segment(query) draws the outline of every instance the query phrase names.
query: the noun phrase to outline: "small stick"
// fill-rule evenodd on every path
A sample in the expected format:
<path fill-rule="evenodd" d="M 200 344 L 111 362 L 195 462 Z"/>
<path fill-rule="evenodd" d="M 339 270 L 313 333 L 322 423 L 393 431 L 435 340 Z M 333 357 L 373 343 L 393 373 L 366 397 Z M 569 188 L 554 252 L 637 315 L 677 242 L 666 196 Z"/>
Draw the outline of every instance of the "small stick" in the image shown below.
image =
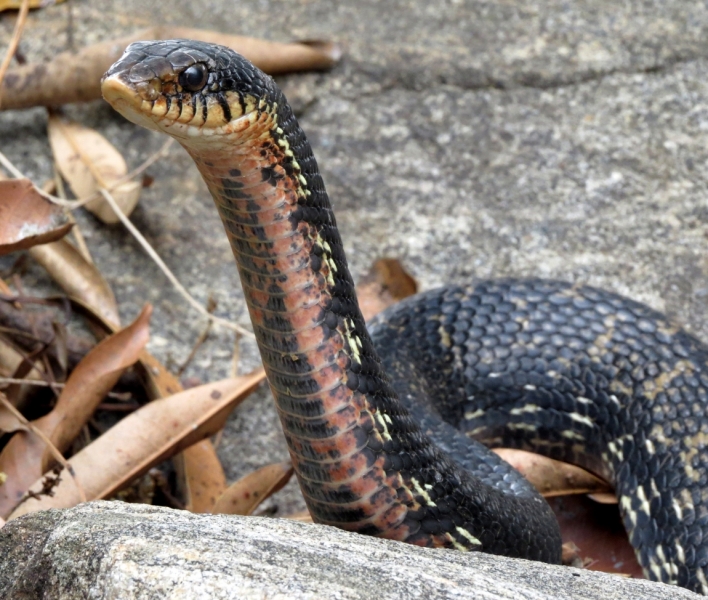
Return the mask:
<path fill-rule="evenodd" d="M 94 264 L 84 237 L 76 220 L 71 211 L 65 209 L 65 213 L 68 219 L 74 226 L 71 231 L 73 237 L 78 251 L 89 264 Z M 54 189 L 47 189 L 46 184 L 43 189 L 48 193 L 55 191 L 60 198 L 66 201 L 67 195 L 63 181 L 55 162 L 54 169 L 54 179 L 52 183 L 54 184 Z"/>
<path fill-rule="evenodd" d="M 162 146 L 158 151 L 149 157 L 137 167 L 125 175 L 114 182 L 107 188 L 111 191 L 123 183 L 133 179 L 143 172 L 158 160 L 166 155 L 169 148 L 174 141 L 171 137 Z M 35 186 L 36 191 L 44 198 L 60 206 L 73 210 L 79 208 L 88 203 L 100 198 L 101 194 L 98 192 L 86 197 L 74 200 L 67 200 L 57 196 L 50 194 Z M 14 165 L 1 151 L 0 153 L 0 164 L 15 178 L 25 178 L 25 175 L 18 169 Z"/>
<path fill-rule="evenodd" d="M 99 187 L 99 194 L 76 201 L 67 201 L 44 192 L 35 186 L 36 190 L 45 198 L 58 205 L 73 209 L 95 199 L 102 196 L 111 207 L 123 224 L 163 272 L 176 289 L 187 301 L 192 307 L 205 316 L 212 322 L 235 331 L 249 338 L 255 338 L 254 334 L 243 327 L 226 319 L 212 315 L 198 302 L 190 295 L 147 241 L 121 210 L 111 195 L 109 189 L 113 189 L 121 182 L 137 175 L 140 171 L 136 169 L 116 182 L 108 189 Z M 24 178 L 23 174 L 0 152 L 0 162 L 14 177 Z M 158 159 L 167 149 L 172 139 L 169 139 L 157 153 L 145 161 L 139 168 L 143 170 Z"/>
<path fill-rule="evenodd" d="M 29 11 L 30 1 L 28 0 L 23 0 L 18 16 L 12 38 L 5 56 L 0 66 L 0 92 L 2 92 L 2 83 L 8 68 L 19 44 Z M 2 98 L 0 94 L 0 104 L 1 106 Z"/>
<path fill-rule="evenodd" d="M 207 339 L 211 329 L 211 321 L 208 321 L 205 327 L 196 340 L 188 356 L 178 369 L 176 374 L 178 377 L 182 375 L 193 359 L 199 349 Z M 209 310 L 209 305 L 206 309 Z"/>
<path fill-rule="evenodd" d="M 100 188 L 100 192 L 123 224 L 139 243 L 150 257 L 160 268 L 176 289 L 187 301 L 191 306 L 214 323 L 221 325 L 251 338 L 255 338 L 254 334 L 243 327 L 237 324 L 222 318 L 212 315 L 195 299 L 188 292 L 182 285 L 157 253 L 122 211 L 109 192 L 104 188 Z"/>
<path fill-rule="evenodd" d="M 48 387 L 62 389 L 65 385 L 65 383 L 55 382 L 48 382 L 44 380 L 36 380 L 20 378 L 4 377 L 0 377 L 0 385 L 23 384 L 41 387 Z M 106 396 L 119 400 L 126 401 L 133 397 L 131 393 L 110 392 Z M 100 408 L 104 407 L 105 410 L 113 410 L 116 405 L 111 405 L 111 408 L 105 408 L 109 404 L 102 404 L 97 407 Z M 128 407 L 133 405 L 124 405 Z"/>
<path fill-rule="evenodd" d="M 231 377 L 236 377 L 240 375 L 240 369 L 239 365 L 240 361 L 240 345 L 241 337 L 237 332 L 234 341 L 234 347 L 231 364 Z"/>
<path fill-rule="evenodd" d="M 52 455 L 67 471 L 71 476 L 75 483 L 81 502 L 87 502 L 86 495 L 83 488 L 79 482 L 73 468 L 49 439 L 43 432 L 29 421 L 9 402 L 4 394 L 0 392 L 0 403 L 4 406 L 24 425 L 33 433 L 39 437 L 47 446 Z"/>

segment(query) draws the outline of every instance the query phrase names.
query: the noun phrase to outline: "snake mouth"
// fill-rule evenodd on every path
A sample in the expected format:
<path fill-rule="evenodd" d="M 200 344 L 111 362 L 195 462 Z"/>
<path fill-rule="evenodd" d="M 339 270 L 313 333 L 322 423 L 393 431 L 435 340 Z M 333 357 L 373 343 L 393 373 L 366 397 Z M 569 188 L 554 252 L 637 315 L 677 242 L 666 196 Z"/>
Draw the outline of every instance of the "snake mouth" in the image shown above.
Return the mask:
<path fill-rule="evenodd" d="M 127 81 L 121 72 L 104 76 L 101 85 L 103 97 L 114 109 L 130 121 L 153 131 L 164 131 L 177 139 L 184 145 L 200 145 L 205 138 L 210 138 L 210 144 L 218 143 L 213 138 L 227 136 L 233 144 L 234 135 L 244 131 L 258 119 L 259 113 L 255 99 L 249 99 L 246 103 L 237 93 L 227 93 L 221 101 L 205 96 L 183 94 L 174 99 L 164 92 L 162 80 L 155 79 L 137 84 Z"/>

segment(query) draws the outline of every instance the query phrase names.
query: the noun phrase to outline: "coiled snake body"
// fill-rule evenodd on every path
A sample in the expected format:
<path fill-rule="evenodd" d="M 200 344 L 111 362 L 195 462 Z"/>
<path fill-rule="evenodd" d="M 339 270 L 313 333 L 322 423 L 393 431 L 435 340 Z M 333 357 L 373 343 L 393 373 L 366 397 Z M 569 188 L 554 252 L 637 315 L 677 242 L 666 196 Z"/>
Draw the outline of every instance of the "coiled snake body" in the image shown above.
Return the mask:
<path fill-rule="evenodd" d="M 311 149 L 284 96 L 271 79 L 230 49 L 198 42 L 177 40 L 133 43 L 103 78 L 103 96 L 130 121 L 174 136 L 194 159 L 215 201 L 234 252 L 255 333 L 302 491 L 314 520 L 355 531 L 428 546 L 469 549 L 551 562 L 560 561 L 560 531 L 547 504 L 518 473 L 477 442 L 530 449 L 592 469 L 614 483 L 628 534 L 647 576 L 708 594 L 708 417 L 708 349 L 642 304 L 593 288 L 539 280 L 486 282 L 431 291 L 406 300 L 375 320 L 369 335 L 360 312 L 332 210 Z"/>

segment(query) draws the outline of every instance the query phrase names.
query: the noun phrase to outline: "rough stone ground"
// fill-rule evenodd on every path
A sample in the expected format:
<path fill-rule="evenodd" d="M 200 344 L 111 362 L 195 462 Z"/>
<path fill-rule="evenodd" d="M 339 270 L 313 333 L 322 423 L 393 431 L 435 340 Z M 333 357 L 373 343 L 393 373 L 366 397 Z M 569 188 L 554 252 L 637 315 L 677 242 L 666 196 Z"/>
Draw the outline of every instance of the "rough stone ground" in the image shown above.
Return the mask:
<path fill-rule="evenodd" d="M 9 523 L 0 532 L 0 554 L 4 560 L 0 575 L 0 597 L 27 600 L 82 600 L 86 599 L 155 600 L 186 598 L 197 600 L 267 599 L 409 600 L 416 599 L 499 600 L 688 600 L 701 598 L 694 593 L 662 584 L 587 571 L 483 554 L 428 549 L 350 533 L 320 525 L 307 525 L 280 519 L 193 514 L 141 505 L 95 502 L 67 510 L 35 513 Z"/>
<path fill-rule="evenodd" d="M 203 0 L 143 1 L 73 0 L 32 13 L 22 47 L 29 60 L 40 60 L 67 48 L 117 36 L 160 22 L 222 30 L 283 41 L 299 38 L 332 38 L 345 47 L 344 61 L 330 73 L 290 76 L 281 80 L 309 135 L 331 194 L 355 278 L 365 272 L 376 257 L 399 256 L 425 289 L 447 282 L 464 282 L 473 277 L 541 276 L 591 284 L 620 292 L 663 311 L 704 340 L 708 340 L 708 202 L 706 198 L 708 130 L 708 8 L 703 1 L 611 0 L 472 0 L 410 1 L 244 0 L 238 3 Z M 247 324 L 247 316 L 226 240 L 200 177 L 182 150 L 174 149 L 170 157 L 149 170 L 156 183 L 145 192 L 133 219 L 190 291 L 203 302 L 211 292 L 219 301 L 218 313 Z M 203 326 L 121 227 L 105 228 L 88 217 L 80 219 L 95 259 L 115 290 L 125 322 L 148 300 L 156 305 L 150 350 L 167 362 L 181 363 Z M 230 479 L 286 455 L 272 403 L 264 392 L 246 402 L 230 422 L 220 450 Z M 45 111 L 39 109 L 0 114 L 0 144 L 4 153 L 38 183 L 50 177 L 52 165 L 45 130 Z M 124 152 L 132 167 L 161 145 L 162 139 L 123 121 L 101 102 L 66 108 L 69 115 L 101 130 Z M 228 374 L 233 346 L 232 333 L 217 331 L 186 374 L 210 381 Z M 253 343 L 240 344 L 243 371 L 256 366 L 258 358 Z M 9 40 L 13 18 L 0 15 L 0 44 Z M 278 503 L 292 508 L 298 493 L 292 485 Z"/>

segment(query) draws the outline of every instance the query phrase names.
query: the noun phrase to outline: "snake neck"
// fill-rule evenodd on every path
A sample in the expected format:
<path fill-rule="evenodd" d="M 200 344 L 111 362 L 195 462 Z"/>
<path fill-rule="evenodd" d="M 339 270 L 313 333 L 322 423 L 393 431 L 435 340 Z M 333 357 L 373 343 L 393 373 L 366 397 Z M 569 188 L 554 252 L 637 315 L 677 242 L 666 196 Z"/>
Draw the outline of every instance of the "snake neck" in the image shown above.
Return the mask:
<path fill-rule="evenodd" d="M 359 530 L 375 522 L 387 527 L 400 525 L 407 511 L 395 498 L 382 503 L 371 498 L 386 477 L 382 456 L 378 458 L 369 446 L 382 447 L 386 443 L 388 415 L 372 406 L 370 392 L 395 397 L 382 370 L 362 318 L 329 199 L 307 140 L 287 104 L 282 100 L 271 113 L 263 112 L 237 140 L 214 152 L 187 146 L 211 192 L 235 256 L 254 331 L 297 474 L 314 519 Z"/>
<path fill-rule="evenodd" d="M 332 209 L 310 147 L 288 105 L 280 98 L 272 110 L 253 115 L 247 128 L 219 148 L 207 151 L 205 144 L 188 148 L 213 196 L 236 259 L 255 334 L 300 486 L 314 520 L 343 528 L 427 546 L 494 550 L 497 539 L 478 539 L 487 526 L 500 492 L 467 480 L 466 475 L 435 448 L 401 404 L 382 368 L 361 314 Z M 518 536 L 533 539 L 524 556 L 556 563 L 557 555 L 543 553 L 540 537 L 529 532 L 535 525 L 520 522 Z M 542 502 L 536 496 L 528 502 Z"/>

